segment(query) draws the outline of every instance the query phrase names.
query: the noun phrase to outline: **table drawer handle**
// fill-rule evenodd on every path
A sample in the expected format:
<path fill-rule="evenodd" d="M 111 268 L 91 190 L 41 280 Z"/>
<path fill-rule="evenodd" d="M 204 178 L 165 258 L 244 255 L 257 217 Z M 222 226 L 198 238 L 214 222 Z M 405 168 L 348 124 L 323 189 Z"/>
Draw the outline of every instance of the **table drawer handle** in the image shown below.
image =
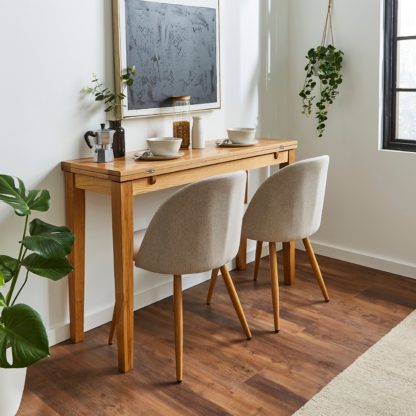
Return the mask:
<path fill-rule="evenodd" d="M 150 176 L 149 178 L 148 176 L 148 181 L 150 185 L 154 185 L 155 184 L 157 180 L 156 177 L 152 176 Z"/>

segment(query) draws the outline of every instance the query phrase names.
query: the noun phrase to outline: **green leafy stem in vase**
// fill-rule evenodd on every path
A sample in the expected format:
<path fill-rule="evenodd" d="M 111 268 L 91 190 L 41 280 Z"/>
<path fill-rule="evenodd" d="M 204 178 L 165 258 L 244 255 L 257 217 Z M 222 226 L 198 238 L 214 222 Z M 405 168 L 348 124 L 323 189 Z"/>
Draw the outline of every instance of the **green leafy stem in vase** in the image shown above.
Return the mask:
<path fill-rule="evenodd" d="M 72 271 L 72 267 L 66 257 L 72 250 L 74 236 L 68 228 L 55 226 L 38 219 L 29 220 L 32 211 L 47 212 L 50 206 L 50 193 L 46 190 L 26 190 L 24 183 L 21 179 L 6 175 L 0 175 L 0 200 L 12 207 L 16 215 L 24 218 L 23 232 L 19 245 L 17 258 L 6 255 L 0 255 L 0 367 L 7 368 L 19 368 L 26 367 L 49 355 L 49 344 L 45 328 L 39 313 L 27 305 L 16 303 L 29 278 L 30 273 L 55 281 L 59 280 Z M 9 347 L 12 351 L 12 364 L 7 361 L 6 352 Z"/>
<path fill-rule="evenodd" d="M 105 112 L 113 112 L 117 113 L 117 109 L 123 106 L 123 101 L 126 97 L 125 92 L 125 87 L 134 85 L 134 78 L 137 74 L 134 65 L 126 69 L 125 73 L 120 76 L 122 88 L 121 92 L 117 94 L 106 87 L 104 85 L 97 76 L 93 74 L 92 82 L 93 86 L 91 87 L 86 87 L 81 90 L 82 93 L 91 94 L 95 96 L 95 101 L 104 103 L 105 107 Z"/>
<path fill-rule="evenodd" d="M 302 114 L 311 115 L 313 103 L 315 99 L 314 90 L 319 81 L 320 98 L 316 103 L 317 132 L 319 137 L 322 137 L 326 127 L 326 122 L 328 118 L 328 106 L 333 103 L 336 97 L 339 93 L 338 88 L 343 80 L 341 73 L 344 53 L 330 44 L 328 45 L 310 49 L 306 57 L 308 62 L 305 68 L 306 74 L 305 82 L 302 90 L 299 94 L 302 99 L 303 110 Z"/>

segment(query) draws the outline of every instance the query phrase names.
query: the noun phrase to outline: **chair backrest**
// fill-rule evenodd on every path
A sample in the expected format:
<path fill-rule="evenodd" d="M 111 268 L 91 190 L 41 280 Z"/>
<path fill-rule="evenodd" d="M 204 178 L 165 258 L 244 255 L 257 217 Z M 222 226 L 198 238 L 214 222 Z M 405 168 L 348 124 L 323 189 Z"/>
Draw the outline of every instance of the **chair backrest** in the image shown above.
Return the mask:
<path fill-rule="evenodd" d="M 267 179 L 254 195 L 249 205 L 243 220 L 243 236 L 257 241 L 284 242 L 308 237 L 316 232 L 320 228 L 329 161 L 329 156 L 321 156 L 294 163 L 280 170 Z"/>
<path fill-rule="evenodd" d="M 145 234 L 143 242 L 135 259 L 136 266 L 158 273 L 181 275 L 202 272 L 221 267 L 233 258 L 238 250 L 241 233 L 242 218 L 244 213 L 244 196 L 246 176 L 244 171 L 211 178 L 187 186 L 174 194 L 160 207 L 154 216 Z"/>

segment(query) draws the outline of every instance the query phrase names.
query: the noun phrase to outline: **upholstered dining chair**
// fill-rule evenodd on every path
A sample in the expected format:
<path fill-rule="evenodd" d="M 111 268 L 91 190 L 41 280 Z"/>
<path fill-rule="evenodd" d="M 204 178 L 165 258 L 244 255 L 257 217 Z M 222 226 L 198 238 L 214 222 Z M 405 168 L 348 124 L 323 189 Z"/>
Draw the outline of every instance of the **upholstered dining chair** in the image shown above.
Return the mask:
<path fill-rule="evenodd" d="M 199 273 L 218 268 L 221 272 L 232 302 L 247 338 L 251 340 L 251 333 L 231 277 L 225 265 L 237 255 L 244 209 L 244 199 L 246 176 L 244 171 L 211 178 L 189 185 L 172 195 L 157 211 L 151 221 L 140 246 L 138 242 L 138 232 L 135 233 L 135 266 L 152 272 L 173 275 L 173 293 L 175 332 L 176 375 L 177 381 L 182 382 L 183 366 L 183 320 L 182 297 L 182 275 Z M 111 343 L 117 319 L 116 305 L 109 339 Z"/>
<path fill-rule="evenodd" d="M 329 296 L 309 238 L 320 228 L 329 161 L 329 156 L 321 156 L 294 163 L 280 170 L 268 178 L 257 191 L 250 202 L 243 219 L 242 236 L 257 241 L 256 256 L 254 271 L 254 280 L 257 280 L 261 251 L 264 242 L 269 242 L 269 259 L 271 271 L 272 295 L 274 322 L 275 331 L 279 332 L 279 295 L 276 242 L 287 242 L 302 239 L 315 275 L 325 300 L 329 302 Z M 214 269 L 212 275 L 206 303 L 210 304 L 217 276 L 218 269 Z"/>

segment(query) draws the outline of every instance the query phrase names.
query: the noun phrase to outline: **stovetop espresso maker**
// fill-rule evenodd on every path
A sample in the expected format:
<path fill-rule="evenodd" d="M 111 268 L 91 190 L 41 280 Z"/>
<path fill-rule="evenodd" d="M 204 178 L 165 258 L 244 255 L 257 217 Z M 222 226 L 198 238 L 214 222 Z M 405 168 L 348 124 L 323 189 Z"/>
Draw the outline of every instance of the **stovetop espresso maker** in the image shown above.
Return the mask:
<path fill-rule="evenodd" d="M 106 130 L 104 122 L 101 125 L 101 130 L 94 131 L 88 131 L 85 133 L 84 138 L 89 148 L 94 149 L 94 161 L 99 162 L 112 162 L 114 159 L 114 153 L 112 147 L 115 130 L 107 129 Z"/>

